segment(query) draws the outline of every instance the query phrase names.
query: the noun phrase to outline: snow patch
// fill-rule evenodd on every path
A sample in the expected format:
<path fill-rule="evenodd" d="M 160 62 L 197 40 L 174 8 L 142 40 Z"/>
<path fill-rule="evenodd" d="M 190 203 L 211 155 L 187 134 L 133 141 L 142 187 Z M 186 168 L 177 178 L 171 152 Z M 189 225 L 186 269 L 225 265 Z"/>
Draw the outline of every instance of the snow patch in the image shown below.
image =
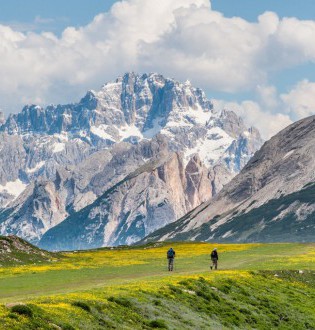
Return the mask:
<path fill-rule="evenodd" d="M 204 125 L 209 121 L 212 114 L 210 111 L 206 111 L 198 104 L 196 104 L 197 108 L 198 109 L 194 109 L 190 107 L 188 112 L 195 120 L 197 124 Z"/>
<path fill-rule="evenodd" d="M 102 86 L 102 91 L 115 89 L 120 88 L 121 84 L 122 86 L 121 82 L 109 82 Z M 98 93 L 93 92 L 96 94 Z"/>
<path fill-rule="evenodd" d="M 57 153 L 63 151 L 65 148 L 65 143 L 57 142 L 56 141 L 53 145 L 53 153 Z"/>
<path fill-rule="evenodd" d="M 112 140 L 110 141 L 115 141 L 111 135 L 106 132 L 106 129 L 109 127 L 106 125 L 102 124 L 98 126 L 92 126 L 90 129 L 91 133 L 98 136 L 103 139 Z"/>
<path fill-rule="evenodd" d="M 228 135 L 225 131 L 218 127 L 214 127 L 210 129 L 207 135 L 207 138 L 197 140 L 195 148 L 190 149 L 186 149 L 184 154 L 186 162 L 190 161 L 189 160 L 194 154 L 198 154 L 200 158 L 207 166 L 215 164 L 221 157 L 226 149 L 230 146 L 234 139 Z"/>
<path fill-rule="evenodd" d="M 72 118 L 72 114 L 70 113 L 64 113 L 61 115 L 65 118 L 70 119 Z"/>
<path fill-rule="evenodd" d="M 127 237 L 125 243 L 128 245 L 130 245 L 140 240 L 142 238 L 136 235 L 131 235 Z"/>
<path fill-rule="evenodd" d="M 108 245 L 110 241 L 110 239 L 112 235 L 115 231 L 119 223 L 118 222 L 118 221 L 111 220 L 105 225 L 104 230 L 104 235 L 103 242 L 104 246 Z"/>
<path fill-rule="evenodd" d="M 171 233 L 168 233 L 159 238 L 159 242 L 160 240 L 161 242 L 172 237 L 173 236 L 169 234 Z"/>
<path fill-rule="evenodd" d="M 57 133 L 56 133 L 52 136 L 57 139 L 58 139 L 59 143 L 60 141 L 64 142 L 68 142 L 69 140 L 69 138 L 67 132 L 63 132 L 59 134 Z"/>
<path fill-rule="evenodd" d="M 292 150 L 290 151 L 283 156 L 283 160 L 284 159 L 288 158 L 291 154 L 293 154 L 295 150 Z"/>
<path fill-rule="evenodd" d="M 222 234 L 222 238 L 229 238 L 227 237 L 233 236 L 233 234 L 232 230 L 227 231 L 223 236 Z"/>
<path fill-rule="evenodd" d="M 32 173 L 36 172 L 37 171 L 45 165 L 45 161 L 42 161 L 38 163 L 38 165 L 37 163 L 35 167 L 26 169 L 26 172 L 31 174 Z"/>
<path fill-rule="evenodd" d="M 123 126 L 119 131 L 120 139 L 123 140 L 129 137 L 133 136 L 138 137 L 141 139 L 143 139 L 143 136 L 139 129 L 134 125 L 128 126 L 130 125 L 125 125 L 127 126 Z"/>
<path fill-rule="evenodd" d="M 162 128 L 162 126 L 160 124 L 161 120 L 163 120 L 163 118 L 156 118 L 152 121 L 153 127 L 143 132 L 144 139 L 145 138 L 150 139 L 152 138 L 160 132 L 161 132 Z"/>
<path fill-rule="evenodd" d="M 24 183 L 19 179 L 18 179 L 14 181 L 7 182 L 6 185 L 0 185 L 0 192 L 5 192 L 9 194 L 14 196 L 14 198 L 16 198 L 24 191 L 27 186 L 28 185 Z"/>
<path fill-rule="evenodd" d="M 174 106 L 174 107 L 169 117 L 168 116 L 168 121 L 166 127 L 193 127 L 196 125 L 206 126 L 206 125 L 210 120 L 212 116 L 212 112 L 205 110 L 197 103 L 195 108 L 189 107 L 181 108 Z"/>

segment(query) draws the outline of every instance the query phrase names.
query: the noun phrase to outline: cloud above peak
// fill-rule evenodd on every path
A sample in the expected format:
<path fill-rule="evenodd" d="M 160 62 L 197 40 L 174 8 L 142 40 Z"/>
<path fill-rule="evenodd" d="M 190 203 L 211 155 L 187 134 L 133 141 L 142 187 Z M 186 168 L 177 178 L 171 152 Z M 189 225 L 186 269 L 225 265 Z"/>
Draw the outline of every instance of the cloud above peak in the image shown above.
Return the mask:
<path fill-rule="evenodd" d="M 79 28 L 67 27 L 59 38 L 51 32 L 37 34 L 33 32 L 21 33 L 7 26 L 0 25 L 0 73 L 3 78 L 0 83 L 0 106 L 7 111 L 19 111 L 22 104 L 38 102 L 43 104 L 76 101 L 87 89 L 96 88 L 126 71 L 149 72 L 159 72 L 180 80 L 190 79 L 192 83 L 209 91 L 236 93 L 247 91 L 257 92 L 257 86 L 269 86 L 270 74 L 305 63 L 315 63 L 315 46 L 313 39 L 315 32 L 315 22 L 288 18 L 280 19 L 274 12 L 265 12 L 257 18 L 257 22 L 249 22 L 239 17 L 227 18 L 221 13 L 211 9 L 210 0 L 126 0 L 115 3 L 108 13 L 100 13 L 87 25 Z M 262 102 L 277 107 L 277 101 L 289 102 L 294 92 L 275 100 L 274 90 L 261 90 Z M 299 116 L 303 113 L 311 113 L 300 109 L 295 113 L 294 109 L 284 115 Z"/>
<path fill-rule="evenodd" d="M 285 94 L 281 94 L 280 97 L 282 101 L 285 105 L 284 110 L 286 112 L 295 120 L 299 119 L 315 114 L 315 83 L 307 80 L 303 80 L 298 83 L 289 93 Z"/>

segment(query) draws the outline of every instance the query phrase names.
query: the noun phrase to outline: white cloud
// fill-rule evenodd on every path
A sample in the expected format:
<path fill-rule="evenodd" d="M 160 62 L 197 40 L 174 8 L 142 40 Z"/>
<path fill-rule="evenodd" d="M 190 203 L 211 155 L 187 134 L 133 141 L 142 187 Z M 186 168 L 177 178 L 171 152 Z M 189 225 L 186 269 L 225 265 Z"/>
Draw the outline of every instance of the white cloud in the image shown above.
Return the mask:
<path fill-rule="evenodd" d="M 37 15 L 34 20 L 34 23 L 37 24 L 49 24 L 55 22 L 55 19 L 51 18 L 46 18 L 42 17 L 39 15 Z"/>
<path fill-rule="evenodd" d="M 308 80 L 303 80 L 296 85 L 289 93 L 280 95 L 281 99 L 284 104 L 284 110 L 295 120 L 303 118 L 315 114 L 315 83 L 307 81 Z"/>
<path fill-rule="evenodd" d="M 273 113 L 263 108 L 256 102 L 247 100 L 239 103 L 237 102 L 227 102 L 220 100 L 214 100 L 214 104 L 217 109 L 227 109 L 232 110 L 236 113 L 242 117 L 247 125 L 257 127 L 265 141 L 274 135 L 284 128 L 293 122 L 287 114 L 279 113 Z"/>
<path fill-rule="evenodd" d="M 279 112 L 279 106 L 280 102 L 277 90 L 275 86 L 265 85 L 258 85 L 256 89 L 256 92 L 260 103 L 262 107 L 269 111 L 278 110 Z"/>
<path fill-rule="evenodd" d="M 84 94 L 85 90 L 95 88 L 125 72 L 134 70 L 140 72 L 155 71 L 183 80 L 190 79 L 193 84 L 210 90 L 231 92 L 256 91 L 260 97 L 259 110 L 252 104 L 244 106 L 263 125 L 261 114 L 277 116 L 277 123 L 288 122 L 288 115 L 293 116 L 311 113 L 312 104 L 308 107 L 301 101 L 292 102 L 294 90 L 278 98 L 275 88 L 268 86 L 269 73 L 304 63 L 315 62 L 315 44 L 312 39 L 315 34 L 315 22 L 288 18 L 280 19 L 275 13 L 267 12 L 258 17 L 257 22 L 249 22 L 239 17 L 227 18 L 220 13 L 212 10 L 209 0 L 125 0 L 114 4 L 109 12 L 97 15 L 91 23 L 81 28 L 67 27 L 59 38 L 52 33 L 21 33 L 7 26 L 0 25 L 0 74 L 2 78 L 0 82 L 0 104 L 3 108 L 16 111 L 26 102 L 54 103 L 75 101 Z M 282 114 L 274 114 L 280 104 L 290 104 L 290 109 Z M 283 124 L 275 124 L 270 131 L 274 131 Z M 301 87 L 295 93 L 301 94 L 306 88 Z"/>
<path fill-rule="evenodd" d="M 241 102 L 227 102 L 220 100 L 215 100 L 214 103 L 217 108 L 220 109 L 226 108 L 234 111 L 244 118 L 245 122 L 249 125 L 257 127 L 260 131 L 265 139 L 267 139 L 294 121 L 304 118 L 308 116 L 315 115 L 315 83 L 304 80 L 299 82 L 287 93 L 279 95 L 275 87 L 273 86 L 257 86 L 258 101 L 256 102 L 248 100 Z"/>

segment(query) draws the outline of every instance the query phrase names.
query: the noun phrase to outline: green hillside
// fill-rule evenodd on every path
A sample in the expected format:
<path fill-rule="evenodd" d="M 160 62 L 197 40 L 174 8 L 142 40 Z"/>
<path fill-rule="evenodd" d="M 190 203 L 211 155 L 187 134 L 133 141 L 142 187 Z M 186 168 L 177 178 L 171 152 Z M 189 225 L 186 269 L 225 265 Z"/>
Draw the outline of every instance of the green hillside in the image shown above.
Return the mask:
<path fill-rule="evenodd" d="M 0 267 L 31 264 L 45 262 L 54 261 L 58 261 L 61 256 L 57 253 L 53 253 L 40 249 L 35 246 L 16 236 L 0 236 Z"/>
<path fill-rule="evenodd" d="M 315 293 L 315 244 L 216 244 L 219 252 L 219 270 L 213 272 L 209 268 L 209 254 L 214 245 L 203 243 L 173 243 L 172 247 L 176 250 L 175 271 L 170 274 L 166 269 L 166 252 L 170 245 L 166 243 L 157 243 L 145 246 L 130 248 L 126 247 L 64 253 L 57 259 L 29 264 L 0 267 L 0 312 L 1 318 L 0 329 L 151 329 L 155 328 L 176 329 L 315 329 L 315 313 L 314 309 Z"/>

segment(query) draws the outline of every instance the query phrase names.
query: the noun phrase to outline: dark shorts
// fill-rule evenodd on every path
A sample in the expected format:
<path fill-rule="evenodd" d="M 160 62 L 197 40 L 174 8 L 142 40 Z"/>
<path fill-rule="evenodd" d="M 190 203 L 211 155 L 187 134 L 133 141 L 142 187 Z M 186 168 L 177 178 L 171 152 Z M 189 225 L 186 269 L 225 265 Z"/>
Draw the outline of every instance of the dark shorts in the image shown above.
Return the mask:
<path fill-rule="evenodd" d="M 173 270 L 174 260 L 174 258 L 168 258 L 168 266 L 169 270 Z"/>
<path fill-rule="evenodd" d="M 217 258 L 213 258 L 211 259 L 213 263 L 213 264 L 217 264 L 218 259 Z"/>

